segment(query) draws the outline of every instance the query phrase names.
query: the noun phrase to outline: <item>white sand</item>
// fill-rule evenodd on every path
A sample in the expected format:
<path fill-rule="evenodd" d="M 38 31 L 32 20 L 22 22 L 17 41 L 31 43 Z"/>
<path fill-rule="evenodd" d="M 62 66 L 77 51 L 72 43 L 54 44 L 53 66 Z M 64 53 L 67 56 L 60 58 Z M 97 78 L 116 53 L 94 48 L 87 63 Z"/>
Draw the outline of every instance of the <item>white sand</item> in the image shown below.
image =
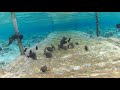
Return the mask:
<path fill-rule="evenodd" d="M 51 33 L 48 37 L 48 38 L 41 42 L 42 43 L 37 44 L 40 50 L 36 51 L 38 59 L 39 60 L 33 60 L 24 56 L 20 56 L 10 64 L 3 68 L 4 74 L 2 71 L 1 77 L 21 77 L 19 78 L 26 77 L 39 77 L 37 78 L 48 77 L 120 77 L 120 72 L 119 74 L 120 67 L 119 69 L 120 63 L 120 43 L 119 45 L 120 40 L 115 38 L 108 38 L 110 39 L 100 37 L 96 39 L 94 38 L 88 38 L 90 37 L 86 34 L 79 31 L 71 31 L 67 32 L 63 31 L 65 32 L 59 32 Z M 50 45 L 51 43 L 55 45 L 56 47 L 59 42 L 60 38 L 63 36 L 71 37 L 72 38 L 72 42 L 74 42 L 78 41 L 79 43 L 79 45 L 75 45 L 75 47 L 74 49 L 70 49 L 66 51 L 64 50 L 57 50 L 53 52 L 53 57 L 50 59 L 46 58 L 43 54 L 43 51 L 45 47 Z M 47 65 L 48 69 L 49 70 L 45 73 L 40 72 L 40 68 L 45 65 Z M 89 49 L 89 51 L 85 51 L 84 48 L 85 45 L 88 45 Z M 34 47 L 31 48 L 34 49 Z"/>

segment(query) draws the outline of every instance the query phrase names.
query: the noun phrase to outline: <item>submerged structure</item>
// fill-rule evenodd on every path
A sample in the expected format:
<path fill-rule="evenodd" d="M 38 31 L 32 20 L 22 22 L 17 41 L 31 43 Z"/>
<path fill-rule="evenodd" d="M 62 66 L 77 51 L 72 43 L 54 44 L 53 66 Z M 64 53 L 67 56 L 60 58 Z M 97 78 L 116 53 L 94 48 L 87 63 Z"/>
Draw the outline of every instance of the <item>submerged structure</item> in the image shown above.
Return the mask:
<path fill-rule="evenodd" d="M 120 31 L 119 33 L 120 25 L 120 12 L 0 12 L 0 19 L 1 20 L 0 27 L 0 77 L 9 77 L 7 78 L 16 77 L 36 77 L 40 78 L 45 77 L 59 77 L 61 78 L 68 77 L 120 77 L 119 69 L 120 59 L 119 54 L 120 56 Z"/>

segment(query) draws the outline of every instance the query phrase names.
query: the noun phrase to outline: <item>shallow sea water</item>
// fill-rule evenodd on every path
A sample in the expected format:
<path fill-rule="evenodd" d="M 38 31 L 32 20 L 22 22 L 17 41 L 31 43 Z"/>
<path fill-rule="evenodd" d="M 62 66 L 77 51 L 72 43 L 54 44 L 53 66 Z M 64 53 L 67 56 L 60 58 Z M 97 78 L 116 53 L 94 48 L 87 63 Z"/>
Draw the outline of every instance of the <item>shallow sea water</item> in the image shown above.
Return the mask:
<path fill-rule="evenodd" d="M 94 38 L 95 38 L 96 31 L 95 16 L 95 12 L 55 12 L 20 12 L 22 13 L 18 12 L 20 13 L 16 13 L 16 16 L 19 29 L 20 33 L 24 35 L 23 44 L 24 47 L 32 47 L 36 44 L 39 43 L 47 38 L 48 35 L 53 33 L 56 32 L 68 31 L 73 30 L 73 33 L 79 31 L 84 32 L 91 35 L 93 39 Z M 8 47 L 5 45 L 8 43 L 8 39 L 14 32 L 14 30 L 11 18 L 10 12 L 1 12 L 0 15 L 0 47 L 4 48 L 2 49 L 4 50 L 0 51 L 0 63 L 5 64 L 6 64 L 14 60 L 20 55 L 18 47 L 16 42 L 15 42 Z M 115 27 L 118 22 L 119 24 L 120 18 L 120 13 L 118 12 L 113 13 L 109 12 L 101 12 L 100 14 L 99 12 L 99 17 L 101 36 L 105 36 L 105 32 L 109 39 L 109 32 L 113 32 L 114 33 L 111 37 L 119 38 L 120 37 L 120 33 L 116 27 Z M 87 36 L 86 37 L 86 39 L 90 39 Z M 49 38 L 51 38 L 50 36 Z M 68 35 L 69 37 L 69 34 Z"/>

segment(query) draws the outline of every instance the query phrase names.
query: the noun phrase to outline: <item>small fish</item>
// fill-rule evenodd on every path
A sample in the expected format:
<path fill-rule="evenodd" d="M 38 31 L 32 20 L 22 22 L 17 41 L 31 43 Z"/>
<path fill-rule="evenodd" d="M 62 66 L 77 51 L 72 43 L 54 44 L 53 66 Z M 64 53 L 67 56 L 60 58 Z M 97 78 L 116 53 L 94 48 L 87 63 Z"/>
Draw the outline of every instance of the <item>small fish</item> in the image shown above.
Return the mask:
<path fill-rule="evenodd" d="M 51 52 L 53 52 L 55 50 L 55 46 L 51 44 L 51 47 L 46 47 L 47 50 Z"/>
<path fill-rule="evenodd" d="M 65 38 L 64 36 L 60 42 L 61 46 L 62 45 L 67 43 L 66 39 L 67 40 L 66 36 Z"/>
<path fill-rule="evenodd" d="M 32 50 L 30 50 L 29 55 L 32 54 Z"/>
<path fill-rule="evenodd" d="M 120 28 L 120 24 L 116 24 L 116 26 L 119 30 Z"/>
<path fill-rule="evenodd" d="M 10 36 L 8 45 L 12 44 L 13 40 L 14 41 Z"/>
<path fill-rule="evenodd" d="M 37 60 L 37 57 L 35 52 L 33 52 L 30 57 L 34 59 L 35 60 Z"/>
<path fill-rule="evenodd" d="M 88 46 L 85 46 L 84 48 L 87 52 L 88 50 Z"/>
<path fill-rule="evenodd" d="M 52 47 L 55 51 L 55 46 L 51 44 Z"/>
<path fill-rule="evenodd" d="M 70 42 L 71 38 L 70 39 L 69 37 L 68 42 Z"/>
<path fill-rule="evenodd" d="M 27 50 L 27 48 L 25 48 L 24 51 L 25 53 Z"/>
<path fill-rule="evenodd" d="M 38 46 L 36 46 L 36 50 L 38 50 Z"/>
<path fill-rule="evenodd" d="M 33 51 L 31 50 L 30 49 L 29 56 L 26 57 L 30 58 L 28 57 L 35 59 L 33 60 L 37 60 L 37 57 L 35 52 L 31 52 Z"/>
<path fill-rule="evenodd" d="M 19 35 L 19 39 L 22 40 L 24 36 L 23 35 Z"/>
<path fill-rule="evenodd" d="M 47 47 L 44 49 L 44 54 L 46 57 L 47 58 L 51 58 L 52 57 L 52 53 L 50 51 L 46 51 Z"/>
<path fill-rule="evenodd" d="M 51 52 L 53 52 L 53 48 L 51 47 L 47 47 L 46 49 Z"/>
<path fill-rule="evenodd" d="M 18 38 L 18 36 L 19 35 L 16 34 L 12 35 L 11 39 L 12 38 L 14 40 Z"/>
<path fill-rule="evenodd" d="M 40 71 L 45 72 L 47 71 L 47 66 L 46 65 L 42 67 L 41 67 Z"/>
<path fill-rule="evenodd" d="M 50 52 L 44 52 L 44 53 L 46 56 L 46 58 L 50 58 L 53 57 L 52 53 Z"/>
<path fill-rule="evenodd" d="M 0 48 L 0 52 L 2 50 L 1 46 Z"/>
<path fill-rule="evenodd" d="M 77 45 L 79 45 L 79 43 L 77 42 L 74 43 Z"/>

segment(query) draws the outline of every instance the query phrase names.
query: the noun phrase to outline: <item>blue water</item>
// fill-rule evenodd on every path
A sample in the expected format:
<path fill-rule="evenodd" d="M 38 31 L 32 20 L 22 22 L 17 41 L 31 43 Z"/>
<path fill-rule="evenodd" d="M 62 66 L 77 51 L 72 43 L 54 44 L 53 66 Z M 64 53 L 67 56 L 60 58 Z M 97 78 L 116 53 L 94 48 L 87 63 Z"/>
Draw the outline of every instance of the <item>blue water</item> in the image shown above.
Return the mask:
<path fill-rule="evenodd" d="M 75 30 L 82 31 L 88 33 L 90 32 L 88 31 L 92 31 L 95 36 L 96 30 L 96 25 L 95 16 L 95 12 L 16 12 L 16 17 L 19 30 L 20 33 L 24 35 L 23 45 L 27 47 L 29 43 L 31 46 L 38 42 L 45 39 L 49 33 L 56 31 L 68 30 Z M 116 28 L 116 24 L 120 23 L 120 12 L 100 12 L 98 13 L 99 19 L 99 24 L 100 34 L 101 36 L 105 36 L 105 33 L 111 31 L 115 32 L 115 31 L 119 30 Z M 14 33 L 14 29 L 11 18 L 11 12 L 0 12 L 0 46 L 3 47 L 5 42 L 6 43 L 8 42 L 8 38 Z M 7 60 L 6 57 L 10 56 L 11 55 L 13 57 L 17 57 L 19 55 L 18 48 L 16 48 L 16 56 L 10 54 L 6 54 L 4 55 L 2 51 L 0 51 L 0 59 L 1 59 L 0 61 Z M 17 46 L 14 42 L 13 46 L 8 47 L 7 48 L 11 49 L 11 51 L 5 52 L 7 53 L 12 52 L 12 50 L 13 47 L 17 47 Z M 119 32 L 118 32 L 114 34 L 116 35 L 115 36 L 119 38 Z M 14 58 L 10 58 L 12 59 Z M 2 52 L 2 55 L 1 53 Z M 9 56 L 6 56 L 7 55 Z"/>

